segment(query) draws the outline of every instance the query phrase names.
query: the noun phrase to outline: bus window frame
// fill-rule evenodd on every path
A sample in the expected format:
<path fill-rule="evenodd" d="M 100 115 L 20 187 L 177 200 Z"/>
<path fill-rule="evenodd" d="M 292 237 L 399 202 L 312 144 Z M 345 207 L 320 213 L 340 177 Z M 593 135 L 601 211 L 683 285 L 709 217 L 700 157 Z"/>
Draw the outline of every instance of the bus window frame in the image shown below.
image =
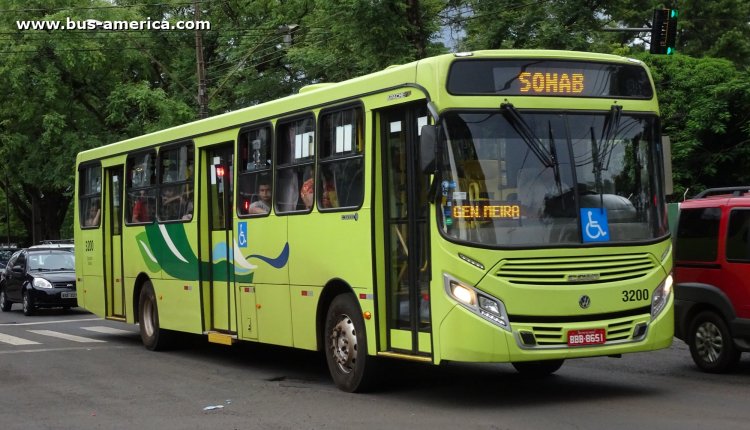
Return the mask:
<path fill-rule="evenodd" d="M 311 177 L 315 182 L 316 174 L 317 154 L 309 155 L 309 161 L 295 162 L 292 156 L 290 148 L 290 162 L 281 164 L 278 159 L 282 153 L 280 145 L 293 143 L 279 137 L 283 130 L 288 130 L 288 126 L 293 123 L 302 122 L 309 120 L 312 126 L 313 138 L 313 151 L 317 151 L 318 130 L 317 129 L 317 117 L 313 111 L 308 111 L 303 113 L 278 119 L 274 131 L 275 140 L 274 143 L 275 148 L 273 161 L 275 182 L 272 196 L 274 214 L 283 216 L 307 214 L 311 212 L 315 206 L 315 195 L 313 195 L 313 203 L 310 208 L 284 210 L 280 210 L 278 194 L 281 188 L 280 177 L 282 172 L 290 171 L 296 174 L 297 170 L 312 167 Z M 297 206 L 302 198 L 300 191 L 304 182 L 297 181 Z M 313 193 L 315 193 L 315 187 L 313 187 Z"/>
<path fill-rule="evenodd" d="M 78 213 L 79 217 L 79 228 L 86 230 L 92 230 L 101 228 L 101 215 L 103 210 L 102 193 L 103 170 L 101 162 L 98 160 L 80 164 L 78 167 L 79 189 L 78 203 L 79 209 Z M 91 168 L 95 168 L 98 167 L 100 175 L 99 178 L 99 190 L 97 193 L 83 194 L 81 189 L 84 185 L 85 176 L 82 172 Z M 89 209 L 88 202 L 97 198 L 99 199 L 99 213 L 100 211 L 98 222 L 94 225 L 86 225 L 86 216 L 87 211 L 82 212 L 83 208 L 83 200 L 87 202 L 86 208 Z"/>
<path fill-rule="evenodd" d="M 315 176 L 315 202 L 319 211 L 323 213 L 336 212 L 345 212 L 356 211 L 362 208 L 364 204 L 365 186 L 365 176 L 364 172 L 366 164 L 366 114 L 364 103 L 360 100 L 354 102 L 326 108 L 322 110 L 318 113 L 316 138 L 318 142 L 316 152 L 317 166 Z M 338 163 L 344 163 L 348 161 L 357 159 L 361 160 L 361 198 L 357 205 L 351 206 L 342 206 L 326 208 L 321 205 L 323 181 L 321 176 L 323 172 L 322 166 L 331 165 Z M 347 111 L 352 111 L 359 115 L 359 119 L 361 123 L 361 134 L 355 128 L 355 137 L 361 137 L 361 141 L 357 141 L 356 145 L 360 147 L 358 151 L 344 155 L 330 155 L 324 158 L 323 155 L 323 135 L 324 131 L 322 125 L 324 118 L 328 115 L 332 115 Z"/>
<path fill-rule="evenodd" d="M 196 149 L 194 141 L 191 139 L 169 143 L 158 147 L 155 167 L 157 196 L 156 197 L 155 220 L 158 224 L 181 223 L 190 223 L 195 217 L 196 210 L 195 205 Z M 162 204 L 162 188 L 182 186 L 183 185 L 190 185 L 191 189 L 190 193 L 193 212 L 190 219 L 185 219 L 181 216 L 173 219 L 161 219 Z M 162 153 L 181 148 L 183 146 L 188 148 L 188 151 L 192 150 L 192 173 L 188 179 L 175 181 L 167 183 L 163 183 L 162 160 Z"/>
<path fill-rule="evenodd" d="M 125 226 L 139 226 L 152 224 L 157 221 L 156 207 L 154 208 L 153 217 L 150 221 L 136 222 L 132 222 L 132 209 L 134 204 L 131 200 L 130 193 L 134 188 L 132 185 L 132 178 L 130 174 L 133 166 L 133 160 L 137 157 L 151 153 L 154 157 L 154 165 L 153 169 L 155 178 L 153 182 L 147 187 L 138 187 L 134 190 L 141 191 L 148 191 L 152 190 L 159 191 L 158 176 L 158 152 L 157 147 L 153 146 L 140 151 L 135 151 L 127 155 L 125 166 L 125 216 Z"/>
<path fill-rule="evenodd" d="M 237 160 L 236 164 L 240 167 L 237 169 L 237 182 L 235 186 L 235 210 L 238 218 L 261 218 L 266 217 L 275 212 L 275 187 L 276 185 L 275 168 L 277 164 L 276 155 L 276 128 L 272 122 L 268 121 L 264 121 L 241 127 L 236 138 L 236 146 L 235 150 Z M 258 214 L 244 213 L 240 210 L 242 202 L 240 191 L 243 176 L 259 176 L 264 173 L 269 173 L 271 177 L 271 205 L 268 212 L 264 214 Z M 271 152 L 270 156 L 271 164 L 267 169 L 249 171 L 242 165 L 241 150 L 240 145 L 241 137 L 244 133 L 248 133 L 259 130 L 267 127 L 270 131 L 269 139 L 270 139 L 269 147 Z M 251 158 L 248 153 L 248 160 Z"/>

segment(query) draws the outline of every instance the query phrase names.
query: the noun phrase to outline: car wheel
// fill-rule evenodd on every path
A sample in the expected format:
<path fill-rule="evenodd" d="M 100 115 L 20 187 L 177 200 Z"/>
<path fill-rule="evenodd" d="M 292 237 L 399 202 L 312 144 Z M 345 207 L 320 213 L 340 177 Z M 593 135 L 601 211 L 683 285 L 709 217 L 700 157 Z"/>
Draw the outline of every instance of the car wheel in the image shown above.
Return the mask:
<path fill-rule="evenodd" d="M 158 309 L 156 298 L 152 283 L 147 280 L 144 284 L 139 297 L 139 325 L 142 342 L 147 349 L 155 351 L 164 350 L 168 348 L 172 339 L 172 333 L 167 330 L 160 328 Z"/>
<path fill-rule="evenodd" d="M 0 288 L 0 308 L 3 312 L 7 312 L 11 310 L 12 306 L 12 302 L 8 299 L 4 289 L 3 287 L 1 290 Z"/>
<path fill-rule="evenodd" d="M 712 311 L 704 311 L 695 316 L 690 325 L 688 342 L 692 358 L 695 363 L 701 370 L 711 373 L 724 373 L 735 367 L 739 360 L 740 353 L 735 346 L 726 322 L 716 313 Z"/>
<path fill-rule="evenodd" d="M 24 315 L 29 316 L 33 315 L 36 310 L 36 307 L 30 294 L 29 290 L 25 290 L 23 294 L 23 303 L 22 301 L 23 311 Z"/>
<path fill-rule="evenodd" d="M 512 364 L 516 371 L 524 375 L 533 376 L 545 376 L 550 375 L 560 369 L 564 362 L 564 360 L 560 359 L 558 360 L 543 360 L 539 361 L 513 362 Z"/>
<path fill-rule="evenodd" d="M 351 294 L 343 294 L 334 298 L 327 312 L 324 332 L 325 354 L 329 371 L 336 386 L 340 389 L 347 392 L 362 392 L 373 388 L 376 377 L 376 363 L 374 357 L 368 356 L 367 341 L 363 318 L 356 299 Z"/>

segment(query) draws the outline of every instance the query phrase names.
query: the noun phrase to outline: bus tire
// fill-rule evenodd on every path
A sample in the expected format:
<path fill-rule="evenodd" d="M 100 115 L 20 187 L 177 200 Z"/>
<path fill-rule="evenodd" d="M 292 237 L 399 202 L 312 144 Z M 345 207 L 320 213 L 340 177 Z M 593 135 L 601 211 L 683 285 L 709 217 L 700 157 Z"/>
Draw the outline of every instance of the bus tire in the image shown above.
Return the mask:
<path fill-rule="evenodd" d="M 741 353 L 736 348 L 729 329 L 725 321 L 716 313 L 710 310 L 698 313 L 691 322 L 688 334 L 688 343 L 693 360 L 700 369 L 709 373 L 722 373 L 730 371 L 737 365 Z"/>
<path fill-rule="evenodd" d="M 376 363 L 374 358 L 368 355 L 366 334 L 362 315 L 358 304 L 354 296 L 350 294 L 341 294 L 334 298 L 328 309 L 325 323 L 324 340 L 326 361 L 334 383 L 340 389 L 346 392 L 362 392 L 372 389 L 375 381 Z"/>
<path fill-rule="evenodd" d="M 550 375 L 560 369 L 564 362 L 563 358 L 556 360 L 543 360 L 539 361 L 513 362 L 512 364 L 516 371 L 523 375 L 534 376 L 545 376 Z"/>
<path fill-rule="evenodd" d="M 152 283 L 146 280 L 141 290 L 139 298 L 139 325 L 141 338 L 144 345 L 148 350 L 157 351 L 167 349 L 170 342 L 170 333 L 166 330 L 160 328 L 158 309 L 156 298 Z"/>

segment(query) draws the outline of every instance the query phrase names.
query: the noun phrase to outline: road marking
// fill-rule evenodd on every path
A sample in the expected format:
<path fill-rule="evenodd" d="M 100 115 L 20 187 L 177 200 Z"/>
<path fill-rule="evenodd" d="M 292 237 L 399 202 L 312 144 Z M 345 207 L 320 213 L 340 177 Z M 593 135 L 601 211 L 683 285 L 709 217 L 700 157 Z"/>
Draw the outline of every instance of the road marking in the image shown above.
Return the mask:
<path fill-rule="evenodd" d="M 74 319 L 68 320 L 46 321 L 39 322 L 19 323 L 0 323 L 0 326 L 26 326 L 35 325 L 54 324 L 74 322 L 91 321 L 102 321 L 102 318 L 89 318 L 87 319 Z"/>
<path fill-rule="evenodd" d="M 115 334 L 119 335 L 124 334 L 136 334 L 135 332 L 104 326 L 91 326 L 89 327 L 81 327 L 81 329 L 99 333 L 108 334 Z"/>
<path fill-rule="evenodd" d="M 0 333 L 0 342 L 9 344 L 14 345 L 27 345 L 40 344 L 37 342 L 17 337 L 5 334 Z"/>
<path fill-rule="evenodd" d="M 10 354 L 29 353 L 49 352 L 66 351 L 74 351 L 81 350 L 88 351 L 108 349 L 122 349 L 127 348 L 122 346 L 97 346 L 99 347 L 91 346 L 82 346 L 80 347 L 73 347 L 53 348 L 31 349 L 19 349 L 0 351 L 0 355 Z"/>
<path fill-rule="evenodd" d="M 106 341 L 96 339 L 92 339 L 68 334 L 49 330 L 29 330 L 29 332 L 46 336 L 54 337 L 81 343 L 102 343 Z"/>

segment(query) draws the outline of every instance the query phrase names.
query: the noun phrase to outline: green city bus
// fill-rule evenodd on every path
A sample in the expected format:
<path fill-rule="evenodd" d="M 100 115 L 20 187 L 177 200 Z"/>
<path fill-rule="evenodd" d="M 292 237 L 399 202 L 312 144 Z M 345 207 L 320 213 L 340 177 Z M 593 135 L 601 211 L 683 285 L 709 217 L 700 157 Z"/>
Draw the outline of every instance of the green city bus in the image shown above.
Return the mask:
<path fill-rule="evenodd" d="M 81 152 L 77 158 L 75 228 L 78 305 L 103 318 L 138 324 L 144 345 L 153 351 L 168 347 L 177 331 L 205 335 L 209 341 L 230 345 L 243 340 L 324 352 L 334 383 L 344 391 L 362 391 L 373 385 L 379 362 L 387 358 L 438 364 L 448 361 L 510 363 L 521 373 L 548 374 L 558 370 L 565 359 L 650 351 L 670 346 L 673 334 L 672 253 L 665 204 L 664 151 L 661 142 L 658 104 L 650 72 L 641 61 L 611 55 L 547 50 L 491 50 L 435 56 L 342 82 L 313 84 L 288 97 Z"/>

